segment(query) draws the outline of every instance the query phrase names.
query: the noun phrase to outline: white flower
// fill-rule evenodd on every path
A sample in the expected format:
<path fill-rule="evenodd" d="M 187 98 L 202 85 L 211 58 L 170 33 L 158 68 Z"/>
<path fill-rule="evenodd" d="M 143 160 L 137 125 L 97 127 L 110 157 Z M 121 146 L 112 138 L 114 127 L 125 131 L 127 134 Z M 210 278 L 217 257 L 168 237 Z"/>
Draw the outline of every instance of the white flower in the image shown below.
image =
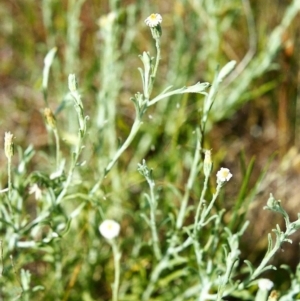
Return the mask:
<path fill-rule="evenodd" d="M 228 181 L 231 179 L 232 175 L 230 172 L 231 171 L 227 168 L 223 168 L 223 166 L 217 173 L 217 179 L 219 182 L 223 182 Z"/>
<path fill-rule="evenodd" d="M 273 282 L 268 279 L 266 279 L 262 278 L 264 279 L 259 279 L 258 282 L 258 286 L 260 290 L 267 290 L 267 291 L 271 290 L 274 284 Z"/>
<path fill-rule="evenodd" d="M 150 27 L 155 27 L 159 25 L 162 21 L 162 16 L 160 14 L 156 13 L 157 14 L 152 14 L 147 18 L 145 20 L 146 25 Z"/>
<path fill-rule="evenodd" d="M 120 224 L 116 222 L 113 220 L 104 220 L 99 227 L 99 232 L 100 230 L 101 235 L 107 239 L 112 239 L 118 236 L 120 231 Z"/>
<path fill-rule="evenodd" d="M 32 185 L 29 190 L 29 194 L 35 194 L 35 199 L 37 200 L 41 199 L 42 195 L 42 191 L 36 183 Z"/>

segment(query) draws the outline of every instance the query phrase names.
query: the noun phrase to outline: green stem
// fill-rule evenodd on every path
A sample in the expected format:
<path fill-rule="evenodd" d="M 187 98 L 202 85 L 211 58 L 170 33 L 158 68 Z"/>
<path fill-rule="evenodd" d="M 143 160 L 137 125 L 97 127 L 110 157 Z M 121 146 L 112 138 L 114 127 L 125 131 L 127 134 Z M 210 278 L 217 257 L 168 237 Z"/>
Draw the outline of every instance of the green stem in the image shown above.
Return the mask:
<path fill-rule="evenodd" d="M 79 128 L 78 140 L 79 140 L 75 151 L 72 154 L 72 159 L 71 166 L 70 166 L 66 182 L 65 181 L 63 189 L 61 192 L 58 196 L 56 200 L 56 204 L 58 204 L 61 202 L 65 195 L 71 183 L 75 168 L 77 163 L 82 149 L 82 145 L 84 134 L 82 130 L 80 129 Z"/>
<path fill-rule="evenodd" d="M 154 193 L 154 184 L 153 182 L 149 182 L 150 194 L 150 223 L 152 235 L 154 252 L 155 256 L 157 260 L 161 260 L 162 255 L 161 252 L 159 244 L 159 240 L 156 225 L 156 220 L 155 215 L 157 204 Z"/>
<path fill-rule="evenodd" d="M 218 184 L 217 187 L 216 192 L 217 193 L 213 194 L 213 197 L 207 208 L 202 212 L 200 220 L 198 224 L 199 225 L 203 224 L 203 223 L 210 212 L 220 192 L 222 185 L 223 184 Z"/>
<path fill-rule="evenodd" d="M 9 157 L 8 162 L 8 194 L 9 200 L 11 200 L 12 194 L 12 182 L 11 167 L 11 160 Z"/>
<path fill-rule="evenodd" d="M 133 140 L 138 132 L 139 129 L 142 124 L 142 121 L 136 115 L 136 118 L 133 124 L 129 135 L 123 144 L 118 150 L 115 154 L 113 158 L 107 166 L 104 171 L 104 175 L 100 175 L 100 179 L 99 180 L 94 186 L 90 193 L 90 194 L 94 194 L 99 188 L 101 185 L 103 180 L 107 174 L 108 174 L 115 164 L 124 151 L 126 150 Z"/>
<path fill-rule="evenodd" d="M 157 52 L 156 56 L 156 60 L 154 68 L 152 73 L 150 77 L 150 83 L 148 88 L 147 95 L 144 96 L 148 99 L 149 99 L 152 91 L 153 87 L 157 72 L 159 64 L 159 62 L 161 58 L 160 51 L 160 39 L 156 39 L 155 42 Z"/>
<path fill-rule="evenodd" d="M 4 241 L 0 240 L 0 278 L 3 277 L 3 272 L 4 268 L 3 261 L 4 257 L 3 259 L 3 242 Z"/>
<path fill-rule="evenodd" d="M 90 193 L 92 195 L 98 190 L 102 183 L 102 182 L 107 175 L 116 163 L 119 158 L 123 153 L 129 146 L 135 137 L 142 123 L 141 119 L 145 112 L 143 108 L 146 103 L 146 107 L 148 107 L 149 100 L 153 87 L 154 82 L 158 68 L 160 59 L 160 39 L 155 39 L 156 43 L 156 48 L 157 52 L 155 65 L 149 79 L 149 86 L 144 90 L 144 94 L 145 100 L 143 103 L 139 104 L 139 108 L 137 110 L 135 120 L 132 127 L 129 135 L 123 144 L 118 150 L 115 154 L 113 158 L 109 163 L 105 169 L 103 174 L 99 176 L 99 181 L 95 184 Z"/>
<path fill-rule="evenodd" d="M 206 177 L 205 175 L 204 186 L 202 190 L 199 203 L 196 211 L 194 227 L 194 234 L 196 234 L 197 228 L 197 227 L 199 220 L 201 209 L 203 205 L 204 201 L 204 197 L 206 193 L 208 186 L 209 175 L 207 175 Z"/>
<path fill-rule="evenodd" d="M 266 255 L 260 264 L 251 276 L 249 280 L 249 282 L 257 278 L 262 272 L 262 271 L 266 265 L 280 248 L 280 247 L 282 243 L 279 238 L 277 238 L 276 243 L 273 249 L 267 254 Z"/>
<path fill-rule="evenodd" d="M 197 175 L 198 168 L 198 164 L 200 160 L 201 140 L 199 131 L 198 128 L 196 132 L 197 134 L 197 141 L 195 150 L 194 159 L 192 165 L 191 170 L 188 181 L 186 187 L 185 193 L 182 201 L 176 224 L 176 228 L 179 229 L 182 227 L 184 220 L 188 203 L 189 198 L 192 187 Z"/>
<path fill-rule="evenodd" d="M 142 123 L 142 122 L 137 116 L 132 127 L 129 135 L 123 144 L 116 153 L 113 158 L 110 162 L 105 169 L 105 174 L 106 176 L 115 164 L 116 162 L 122 154 L 128 147 L 131 143 L 135 137 Z"/>
<path fill-rule="evenodd" d="M 54 133 L 56 145 L 56 170 L 60 169 L 59 168 L 60 160 L 60 144 L 59 137 L 57 129 L 54 129 L 53 131 Z"/>
<path fill-rule="evenodd" d="M 114 282 L 112 286 L 112 295 L 113 293 L 112 300 L 114 301 L 118 301 L 118 295 L 120 279 L 120 264 L 121 254 L 119 251 L 119 249 L 117 243 L 113 240 L 112 239 L 111 243 L 113 251 L 114 261 Z"/>
<path fill-rule="evenodd" d="M 82 147 L 83 135 L 82 131 L 80 129 L 78 134 L 79 140 L 75 151 L 72 155 L 72 160 L 70 168 L 68 174 L 66 182 L 64 183 L 64 187 L 60 194 L 59 195 L 56 200 L 56 204 L 59 204 L 62 200 L 66 193 L 71 183 L 71 182 L 75 168 L 81 152 Z"/>

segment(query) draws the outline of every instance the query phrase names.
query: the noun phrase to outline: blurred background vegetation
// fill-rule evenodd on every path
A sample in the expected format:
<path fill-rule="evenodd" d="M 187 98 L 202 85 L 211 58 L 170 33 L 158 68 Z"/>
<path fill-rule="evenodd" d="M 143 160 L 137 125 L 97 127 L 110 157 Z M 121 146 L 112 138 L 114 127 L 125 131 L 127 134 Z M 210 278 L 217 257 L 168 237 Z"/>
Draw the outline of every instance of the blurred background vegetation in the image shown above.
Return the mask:
<path fill-rule="evenodd" d="M 42 112 L 46 105 L 42 90 L 42 74 L 45 56 L 50 49 L 57 46 L 57 52 L 51 71 L 47 100 L 50 108 L 55 112 L 61 137 L 63 153 L 67 157 L 74 142 L 77 125 L 71 106 L 66 99 L 68 73 L 77 74 L 86 114 L 90 117 L 89 134 L 83 156 L 87 162 L 78 177 L 81 182 L 80 194 L 89 191 L 97 179 L 99 172 L 128 134 L 134 118 L 134 108 L 129 98 L 142 89 L 138 69 L 141 65 L 138 55 L 147 50 L 154 56 L 154 46 L 149 30 L 143 20 L 154 11 L 163 16 L 162 55 L 154 95 L 170 85 L 178 87 L 204 81 L 212 82 L 217 68 L 232 60 L 237 61 L 237 67 L 224 82 L 211 113 L 204 144 L 205 149 L 212 149 L 215 166 L 227 166 L 234 174 L 233 181 L 236 185 L 227 186 L 228 191 L 217 206 L 228 209 L 234 206 L 248 165 L 255 156 L 255 162 L 243 195 L 250 203 L 254 198 L 250 193 L 263 169 L 268 163 L 271 156 L 275 155 L 250 207 L 251 211 L 246 216 L 253 221 L 246 237 L 245 253 L 251 252 L 252 259 L 257 260 L 267 241 L 259 239 L 275 225 L 273 216 L 261 210 L 270 192 L 280 199 L 294 218 L 299 211 L 300 147 L 300 96 L 299 92 L 300 82 L 300 16 L 297 1 L 277 0 L 237 0 L 225 1 L 213 0 L 134 1 L 70 0 L 11 0 L 0 2 L 0 83 L 1 119 L 0 136 L 4 137 L 4 131 L 10 131 L 16 136 L 15 143 L 25 150 L 31 143 L 38 152 L 28 170 L 50 171 L 54 165 L 53 142 L 45 127 Z M 143 231 L 132 210 L 138 211 L 142 179 L 136 171 L 137 165 L 144 157 L 155 172 L 155 177 L 167 191 L 170 182 L 181 192 L 186 181 L 189 162 L 193 152 L 193 132 L 199 123 L 199 109 L 202 99 L 192 94 L 178 96 L 162 101 L 149 111 L 139 134 L 105 182 L 97 197 L 105 202 L 100 206 L 104 211 L 108 210 L 112 216 L 125 216 L 122 229 L 126 229 L 126 221 L 135 220 L 135 228 L 127 227 L 126 235 Z M 89 293 L 96 300 L 107 300 L 110 294 L 99 263 L 98 252 L 102 252 L 101 261 L 110 257 L 108 247 L 101 246 L 95 235 L 100 220 L 91 204 L 66 240 L 57 247 L 54 257 L 69 250 L 67 243 L 74 244 L 74 250 L 61 260 L 62 275 L 67 275 L 58 287 L 49 286 L 45 295 L 55 295 L 54 290 L 61 293 L 57 300 L 77 300 L 72 294 L 73 287 L 79 283 L 86 301 Z M 17 268 L 24 267 L 30 270 L 36 278 L 47 273 L 50 259 L 44 257 L 48 250 L 25 250 L 20 258 L 16 257 Z M 299 261 L 299 238 L 291 249 L 285 251 L 280 261 L 295 266 Z M 135 263 L 128 261 L 128 276 L 133 271 L 150 264 L 146 261 Z M 0 152 L 2 186 L 6 184 L 5 155 Z M 82 200 L 68 200 L 66 207 L 79 204 Z M 80 241 L 73 241 L 71 235 L 80 230 Z M 174 204 L 166 204 L 168 208 L 176 207 L 179 201 L 174 199 Z M 28 210 L 34 202 L 29 195 Z M 243 218 L 246 213 L 242 208 L 240 213 Z M 90 266 L 84 265 L 84 260 L 89 260 Z M 117 15 L 108 15 L 113 10 Z"/>

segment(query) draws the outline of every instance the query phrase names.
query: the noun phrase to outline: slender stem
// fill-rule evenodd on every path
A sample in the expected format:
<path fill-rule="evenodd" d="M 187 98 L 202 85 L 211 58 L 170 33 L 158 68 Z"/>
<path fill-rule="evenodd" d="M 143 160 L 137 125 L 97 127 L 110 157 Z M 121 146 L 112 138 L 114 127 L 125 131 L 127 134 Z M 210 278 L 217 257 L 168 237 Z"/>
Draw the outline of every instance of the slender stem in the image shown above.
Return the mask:
<path fill-rule="evenodd" d="M 249 281 L 251 281 L 258 277 L 261 273 L 263 269 L 270 260 L 279 249 L 281 245 L 282 241 L 277 237 L 275 246 L 274 247 L 271 251 L 267 254 L 266 255 L 260 264 L 254 272 L 251 277 Z"/>
<path fill-rule="evenodd" d="M 221 284 L 218 291 L 217 297 L 217 301 L 221 301 L 224 293 L 225 286 L 228 282 L 230 278 L 230 276 L 234 267 L 235 262 L 238 260 L 236 257 L 231 256 L 231 254 L 230 252 L 226 262 L 226 271 L 224 276 L 222 276 Z"/>
<path fill-rule="evenodd" d="M 203 251 L 201 248 L 201 246 L 198 240 L 194 237 L 193 241 L 194 251 L 196 259 L 198 271 L 198 275 L 201 280 L 202 283 L 203 281 L 203 276 L 204 276 L 201 272 L 201 268 L 203 260 L 202 261 L 203 255 L 202 257 Z"/>
<path fill-rule="evenodd" d="M 156 39 L 156 44 L 155 42 L 157 52 L 156 56 L 156 60 L 154 68 L 150 78 L 150 82 L 147 93 L 149 100 L 152 91 L 158 68 L 160 59 L 161 58 L 160 51 L 160 39 Z"/>
<path fill-rule="evenodd" d="M 3 275 L 3 268 L 4 270 L 3 266 L 4 268 L 3 261 L 3 243 L 1 239 L 0 242 L 0 262 L 1 260 L 0 267 L 0 279 Z"/>
<path fill-rule="evenodd" d="M 268 299 L 268 294 L 269 294 L 268 290 L 263 290 L 259 289 L 257 293 L 254 301 L 261 301 L 274 300 L 273 298 Z"/>
<path fill-rule="evenodd" d="M 197 141 L 195 151 L 194 158 L 191 169 L 185 192 L 181 205 L 176 224 L 176 228 L 179 229 L 182 227 L 188 203 L 190 192 L 197 175 L 198 164 L 200 160 L 201 139 L 200 138 L 199 130 L 197 130 Z"/>
<path fill-rule="evenodd" d="M 205 209 L 203 206 L 205 193 L 207 189 L 209 177 L 208 173 L 205 177 L 204 183 L 204 187 L 203 187 L 200 199 L 197 209 L 195 217 L 193 232 L 192 241 L 193 239 L 194 250 L 197 262 L 199 275 L 202 283 L 203 281 L 203 276 L 201 273 L 201 266 L 203 263 L 203 250 L 198 240 L 197 239 L 197 235 L 199 235 L 200 229 L 203 224 L 203 223 L 210 212 L 215 201 L 216 200 L 220 190 L 221 186 L 219 184 L 217 187 L 217 191 L 213 197 L 212 201 L 211 201 L 209 206 Z M 200 217 L 200 213 L 202 208 L 202 206 L 205 213 L 201 215 L 201 220 L 199 221 Z"/>
<path fill-rule="evenodd" d="M 185 192 L 184 196 L 183 197 L 180 209 L 177 220 L 176 227 L 178 229 L 180 229 L 181 228 L 183 224 L 186 211 L 187 205 L 188 205 L 188 201 L 191 189 L 187 186 Z"/>
<path fill-rule="evenodd" d="M 73 174 L 75 167 L 75 163 L 73 162 L 72 161 L 71 166 L 69 170 L 67 179 L 65 183 L 64 184 L 63 190 L 61 192 L 58 196 L 56 200 L 56 204 L 59 204 L 62 200 L 65 195 L 70 184 L 72 179 Z"/>
<path fill-rule="evenodd" d="M 59 137 L 57 129 L 54 129 L 53 131 L 54 133 L 56 145 L 56 170 L 60 169 L 59 168 L 60 160 L 60 144 Z"/>
<path fill-rule="evenodd" d="M 143 294 L 142 299 L 142 301 L 145 301 L 149 299 L 155 287 L 155 283 L 157 282 L 159 277 L 163 270 L 164 270 L 169 267 L 170 256 L 173 254 L 176 254 L 180 252 L 192 244 L 193 244 L 193 239 L 189 236 L 186 241 L 180 246 L 176 248 L 175 247 L 176 237 L 176 233 L 174 233 L 167 251 L 165 255 L 154 269 L 147 287 Z M 203 222 L 205 217 L 207 216 L 219 194 L 221 187 L 222 186 L 218 184 L 216 193 L 214 195 L 209 207 L 205 210 L 201 217 L 201 222 Z M 200 139 L 199 142 L 200 144 Z"/>
<path fill-rule="evenodd" d="M 76 165 L 77 162 L 80 154 L 80 152 L 82 141 L 80 137 L 80 142 L 79 140 L 78 144 L 76 151 L 72 154 L 72 160 L 70 168 L 68 174 L 66 182 L 64 183 L 64 187 L 60 194 L 58 196 L 56 200 L 56 204 L 59 204 L 62 200 L 66 193 L 71 183 L 71 182 Z"/>
<path fill-rule="evenodd" d="M 79 125 L 78 134 L 78 142 L 75 150 L 72 154 L 72 159 L 69 170 L 66 182 L 64 184 L 63 190 L 61 191 L 56 200 L 56 204 L 60 203 L 67 192 L 71 182 L 75 168 L 82 150 L 82 145 L 83 141 L 86 131 L 87 127 L 86 123 L 87 119 L 84 115 L 83 106 L 82 102 L 81 97 L 77 90 L 77 85 L 76 78 L 74 74 L 70 74 L 68 80 L 70 94 L 73 98 L 75 111 L 76 111 Z M 58 136 L 56 132 L 57 137 L 55 136 L 58 140 Z M 59 148 L 58 151 L 59 154 Z"/>
<path fill-rule="evenodd" d="M 204 201 L 204 197 L 207 190 L 208 186 L 209 175 L 207 175 L 206 177 L 205 175 L 204 185 L 201 194 L 198 206 L 197 207 L 195 218 L 194 229 L 194 234 L 196 233 L 197 227 L 197 223 L 198 225 L 201 209 L 202 208 Z"/>
<path fill-rule="evenodd" d="M 136 116 L 135 120 L 132 127 L 129 135 L 123 144 L 118 150 L 111 161 L 110 162 L 107 166 L 104 171 L 104 174 L 100 176 L 99 180 L 94 186 L 90 193 L 91 194 L 93 194 L 98 190 L 101 185 L 104 178 L 110 171 L 117 161 L 124 151 L 126 150 L 133 140 L 138 132 L 139 129 L 142 124 L 142 121 Z"/>
<path fill-rule="evenodd" d="M 155 215 L 157 204 L 154 193 L 154 186 L 155 186 L 153 182 L 147 182 L 149 183 L 150 193 L 150 223 L 152 235 L 153 243 L 153 247 L 155 256 L 157 260 L 160 260 L 162 256 L 159 244 L 159 240 L 156 225 L 156 220 Z"/>
<path fill-rule="evenodd" d="M 82 148 L 82 144 L 84 135 L 83 130 L 79 129 L 78 138 L 79 140 L 75 150 L 72 154 L 72 160 L 70 168 L 68 174 L 66 182 L 64 183 L 64 187 L 60 194 L 58 196 L 56 200 L 56 204 L 59 204 L 62 200 L 66 193 L 71 183 L 71 182 L 75 168 L 81 152 Z"/>
<path fill-rule="evenodd" d="M 191 245 L 192 245 L 193 241 L 192 237 L 190 235 L 181 245 L 175 248 L 174 246 L 170 246 L 168 249 L 168 252 L 170 255 L 179 253 L 179 252 L 183 251 L 183 250 Z"/>
<path fill-rule="evenodd" d="M 9 200 L 11 200 L 12 194 L 12 182 L 11 167 L 11 160 L 12 159 L 8 158 L 8 194 Z"/>
<path fill-rule="evenodd" d="M 119 251 L 119 249 L 117 243 L 113 240 L 112 239 L 111 243 L 113 251 L 114 261 L 114 282 L 112 286 L 112 293 L 113 295 L 112 300 L 114 301 L 118 301 L 118 295 L 120 279 L 120 264 L 121 254 Z"/>
<path fill-rule="evenodd" d="M 216 192 L 217 193 L 213 194 L 213 197 L 207 208 L 202 212 L 201 217 L 199 223 L 200 226 L 204 221 L 210 212 L 220 192 L 222 185 L 223 184 L 218 184 L 217 187 Z"/>
<path fill-rule="evenodd" d="M 115 164 L 116 162 L 122 154 L 128 147 L 133 140 L 137 133 L 142 123 L 138 117 L 137 116 L 132 127 L 129 135 L 123 144 L 116 153 L 113 158 L 110 162 L 105 169 L 105 175 L 109 174 L 108 173 L 112 168 Z"/>
<path fill-rule="evenodd" d="M 160 59 L 160 39 L 155 39 L 156 43 L 156 50 L 157 50 L 155 66 L 154 66 L 152 74 L 150 76 L 149 82 L 149 86 L 144 91 L 145 103 L 139 104 L 142 106 L 137 109 L 135 120 L 133 124 L 129 135 L 123 144 L 118 150 L 115 154 L 113 158 L 109 163 L 105 169 L 103 174 L 99 178 L 98 182 L 94 186 L 89 194 L 94 194 L 98 190 L 101 185 L 103 180 L 113 167 L 116 163 L 119 158 L 123 153 L 129 146 L 135 137 L 139 129 L 142 124 L 141 118 L 145 112 L 141 112 L 144 104 L 146 103 L 148 107 L 149 100 L 153 87 L 154 82 L 158 68 Z"/>

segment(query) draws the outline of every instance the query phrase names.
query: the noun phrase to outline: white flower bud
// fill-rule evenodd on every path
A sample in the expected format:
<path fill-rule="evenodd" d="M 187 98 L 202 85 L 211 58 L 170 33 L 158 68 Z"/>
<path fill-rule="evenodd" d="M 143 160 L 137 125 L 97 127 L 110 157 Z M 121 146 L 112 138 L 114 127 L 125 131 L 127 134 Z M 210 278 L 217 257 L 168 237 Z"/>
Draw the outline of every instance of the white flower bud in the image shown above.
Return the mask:
<path fill-rule="evenodd" d="M 118 236 L 120 231 L 120 224 L 116 222 L 113 220 L 104 220 L 99 227 L 99 230 L 102 236 L 107 239 L 112 239 Z"/>

